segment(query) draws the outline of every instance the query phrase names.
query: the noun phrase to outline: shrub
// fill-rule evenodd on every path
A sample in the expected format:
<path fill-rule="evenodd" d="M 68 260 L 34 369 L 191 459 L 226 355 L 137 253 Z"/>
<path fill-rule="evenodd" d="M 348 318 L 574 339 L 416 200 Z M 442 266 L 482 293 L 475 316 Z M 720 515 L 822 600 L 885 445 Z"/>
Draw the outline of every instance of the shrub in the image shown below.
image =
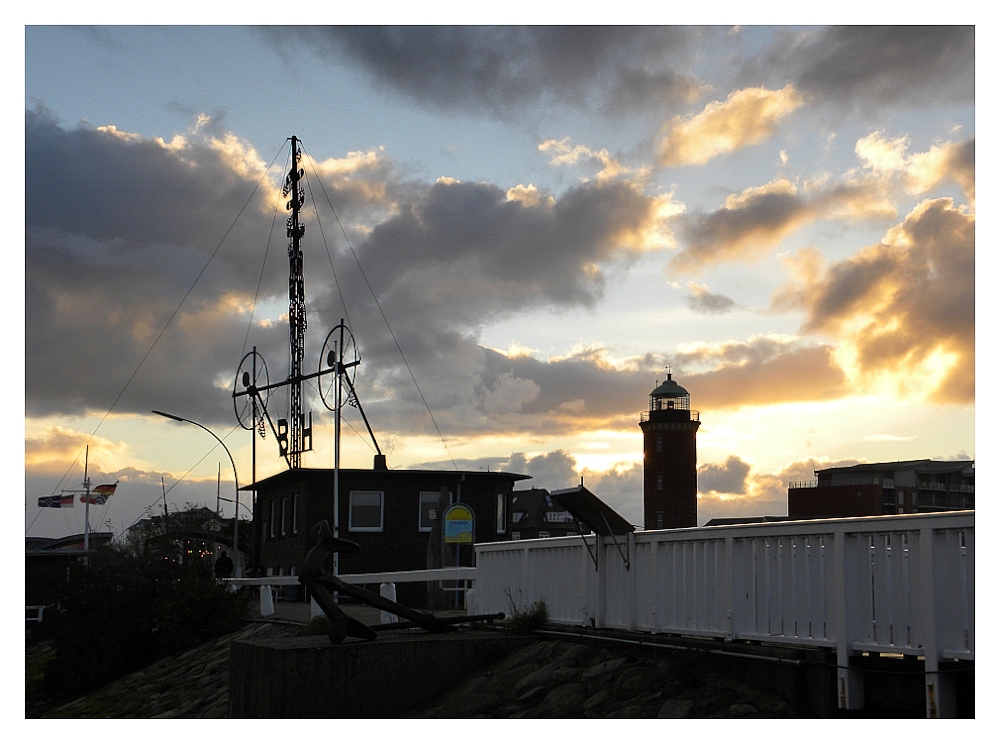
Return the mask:
<path fill-rule="evenodd" d="M 98 688 L 159 658 L 193 647 L 241 626 L 248 598 L 245 594 L 228 594 L 212 580 L 210 570 L 196 561 L 182 568 L 160 557 L 137 556 L 115 547 L 99 549 L 89 560 L 89 565 L 73 566 L 60 603 L 61 611 L 53 617 L 51 631 L 56 654 L 46 671 L 46 685 L 55 697 L 78 696 Z"/>
<path fill-rule="evenodd" d="M 544 626 L 548 618 L 548 612 L 544 600 L 537 600 L 524 610 L 514 610 L 501 622 L 505 627 L 517 633 L 530 634 Z"/>

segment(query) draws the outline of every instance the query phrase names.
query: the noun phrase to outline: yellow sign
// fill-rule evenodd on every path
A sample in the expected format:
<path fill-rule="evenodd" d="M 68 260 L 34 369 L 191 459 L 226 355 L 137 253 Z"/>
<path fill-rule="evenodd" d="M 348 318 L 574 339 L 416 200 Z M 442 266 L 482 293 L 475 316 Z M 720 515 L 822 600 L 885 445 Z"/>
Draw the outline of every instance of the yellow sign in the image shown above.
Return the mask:
<path fill-rule="evenodd" d="M 463 504 L 454 504 L 445 511 L 443 518 L 444 524 L 444 543 L 449 544 L 472 544 L 474 540 L 474 514 L 470 507 Z"/>

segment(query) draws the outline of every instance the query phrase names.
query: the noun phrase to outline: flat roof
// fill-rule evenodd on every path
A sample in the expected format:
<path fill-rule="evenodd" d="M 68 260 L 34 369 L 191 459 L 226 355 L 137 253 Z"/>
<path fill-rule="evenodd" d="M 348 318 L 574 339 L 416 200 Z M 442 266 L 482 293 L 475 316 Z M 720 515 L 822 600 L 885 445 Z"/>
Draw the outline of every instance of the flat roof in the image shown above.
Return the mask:
<path fill-rule="evenodd" d="M 970 467 L 974 468 L 975 460 L 964 460 L 942 461 L 925 459 L 919 460 L 889 462 L 861 463 L 852 466 L 834 467 L 819 469 L 813 472 L 852 471 L 891 470 L 918 470 L 940 472 L 946 472 L 960 470 Z"/>
<path fill-rule="evenodd" d="M 338 470 L 342 474 L 354 474 L 377 475 L 381 477 L 398 478 L 415 475 L 432 475 L 453 478 L 461 476 L 480 478 L 487 477 L 503 477 L 519 481 L 529 479 L 533 476 L 502 471 L 479 471 L 403 469 L 341 468 Z M 296 476 L 308 476 L 314 474 L 332 477 L 337 470 L 330 468 L 300 468 L 286 470 L 240 488 L 241 491 L 249 491 L 264 485 L 269 485 L 275 482 Z"/>
<path fill-rule="evenodd" d="M 562 506 L 568 511 L 581 523 L 600 536 L 629 534 L 637 528 L 594 494 L 581 485 L 575 488 L 565 489 L 550 492 L 551 498 Z"/>

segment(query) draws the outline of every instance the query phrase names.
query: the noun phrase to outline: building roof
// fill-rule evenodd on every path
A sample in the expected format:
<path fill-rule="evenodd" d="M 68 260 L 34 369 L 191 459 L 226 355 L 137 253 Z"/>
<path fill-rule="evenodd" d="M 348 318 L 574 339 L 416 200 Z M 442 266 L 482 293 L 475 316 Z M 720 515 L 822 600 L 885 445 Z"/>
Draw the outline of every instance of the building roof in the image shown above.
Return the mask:
<path fill-rule="evenodd" d="M 82 533 L 56 538 L 26 538 L 26 553 L 34 553 L 81 552 L 81 548 L 85 540 L 85 535 Z M 97 532 L 91 531 L 89 537 L 92 548 L 98 545 L 111 542 L 113 538 L 113 532 Z"/>
<path fill-rule="evenodd" d="M 776 516 L 771 516 L 766 516 L 723 517 L 710 519 L 705 525 L 705 527 L 734 525 L 768 523 L 800 520 L 802 517 Z"/>
<path fill-rule="evenodd" d="M 550 494 L 553 500 L 561 505 L 574 516 L 577 520 L 595 533 L 602 536 L 627 534 L 635 531 L 636 527 L 583 486 L 554 491 Z"/>
<path fill-rule="evenodd" d="M 467 478 L 502 477 L 518 481 L 530 479 L 532 476 L 501 471 L 480 471 L 401 469 L 388 470 L 351 468 L 340 468 L 340 473 L 344 475 L 364 474 L 369 475 L 375 474 L 380 477 L 391 478 L 404 478 L 416 475 L 429 475 L 446 476 L 451 478 L 463 476 Z M 319 475 L 332 477 L 336 471 L 332 468 L 300 468 L 292 470 L 286 470 L 258 481 L 256 483 L 241 487 L 240 491 L 249 491 L 266 486 L 277 485 L 288 479 L 301 476 Z"/>
<path fill-rule="evenodd" d="M 817 473 L 836 472 L 855 472 L 915 470 L 925 472 L 933 472 L 937 473 L 961 471 L 974 466 L 974 460 L 944 461 L 937 461 L 928 459 L 878 463 L 864 463 L 852 466 L 826 468 L 813 471 Z"/>
<path fill-rule="evenodd" d="M 668 372 L 668 379 L 653 390 L 650 396 L 671 398 L 690 397 L 688 391 L 674 381 Z"/>

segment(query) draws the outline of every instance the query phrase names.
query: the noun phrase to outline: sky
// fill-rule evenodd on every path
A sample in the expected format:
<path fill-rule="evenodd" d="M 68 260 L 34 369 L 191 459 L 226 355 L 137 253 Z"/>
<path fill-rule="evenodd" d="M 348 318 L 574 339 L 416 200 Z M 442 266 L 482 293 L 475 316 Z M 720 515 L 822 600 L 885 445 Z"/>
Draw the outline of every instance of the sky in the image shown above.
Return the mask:
<path fill-rule="evenodd" d="M 637 421 L 668 365 L 698 412 L 699 525 L 714 517 L 785 514 L 787 483 L 812 479 L 815 469 L 865 462 L 975 459 L 975 27 L 677 26 L 334 27 L 132 26 L 25 26 L 24 470 L 26 535 L 57 536 L 83 531 L 83 509 L 38 509 L 37 497 L 82 487 L 85 451 L 93 484 L 119 481 L 115 496 L 91 514 L 91 528 L 121 532 L 146 514 L 233 497 L 233 466 L 209 433 L 151 414 L 157 409 L 196 421 L 227 442 L 242 487 L 253 480 L 251 435 L 237 420 L 232 392 L 241 359 L 256 346 L 274 383 L 288 376 L 288 264 L 281 189 L 293 134 L 303 143 L 306 196 L 303 247 L 308 326 L 303 368 L 316 371 L 328 332 L 345 319 L 361 352 L 354 385 L 389 467 L 508 471 L 533 476 L 518 487 L 566 488 L 580 483 L 642 527 L 642 437 Z M 313 450 L 303 455 L 303 467 L 334 467 L 334 417 L 311 384 L 303 407 L 313 414 Z M 374 451 L 357 409 L 345 407 L 341 466 L 369 468 Z M 285 469 L 271 431 L 257 441 L 257 478 Z M 267 404 L 274 419 L 286 415 L 287 395 L 279 389 Z"/>

